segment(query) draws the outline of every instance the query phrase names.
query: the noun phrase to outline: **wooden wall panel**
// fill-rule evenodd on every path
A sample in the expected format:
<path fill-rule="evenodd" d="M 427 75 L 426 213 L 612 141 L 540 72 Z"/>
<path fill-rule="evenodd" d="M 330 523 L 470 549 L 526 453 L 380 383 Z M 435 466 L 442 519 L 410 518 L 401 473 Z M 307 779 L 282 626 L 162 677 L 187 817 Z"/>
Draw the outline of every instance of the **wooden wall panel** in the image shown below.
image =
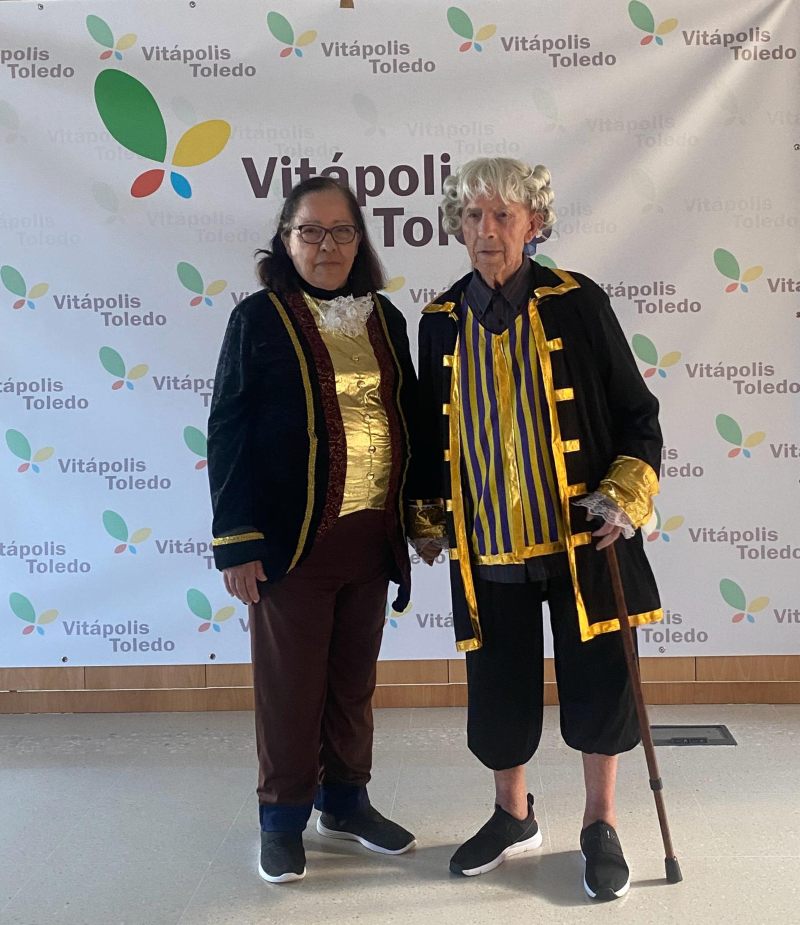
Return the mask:
<path fill-rule="evenodd" d="M 786 656 L 748 656 L 726 657 L 699 657 L 697 659 L 697 681 L 800 681 L 800 655 L 788 655 Z"/>
<path fill-rule="evenodd" d="M 84 668 L 80 667 L 54 667 L 50 668 L 0 668 L 0 691 L 84 689 Z"/>
<path fill-rule="evenodd" d="M 252 668 L 248 665 L 213 664 L 186 666 L 65 667 L 0 669 L 0 713 L 197 711 L 252 709 Z M 641 663 L 646 701 L 653 704 L 712 703 L 800 703 L 800 656 L 744 656 L 740 657 L 718 657 L 642 658 Z M 466 676 L 464 659 L 392 661 L 379 663 L 375 706 L 383 707 L 465 706 L 466 702 Z M 545 660 L 545 703 L 558 703 L 552 660 Z"/>

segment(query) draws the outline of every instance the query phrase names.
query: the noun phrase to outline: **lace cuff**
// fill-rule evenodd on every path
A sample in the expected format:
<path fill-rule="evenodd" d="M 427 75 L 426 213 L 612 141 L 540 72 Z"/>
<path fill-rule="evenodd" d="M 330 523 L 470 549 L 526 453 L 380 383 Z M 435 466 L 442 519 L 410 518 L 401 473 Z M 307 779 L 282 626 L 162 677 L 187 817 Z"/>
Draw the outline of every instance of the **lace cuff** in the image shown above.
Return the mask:
<path fill-rule="evenodd" d="M 406 528 L 408 536 L 413 540 L 428 539 L 446 539 L 444 504 L 439 498 L 435 500 L 417 500 L 410 502 L 407 509 Z"/>
<path fill-rule="evenodd" d="M 629 539 L 634 536 L 635 530 L 627 514 L 617 503 L 599 491 L 595 491 L 583 498 L 573 502 L 577 506 L 585 507 L 591 516 L 602 518 L 607 523 L 621 527 L 624 538 Z"/>

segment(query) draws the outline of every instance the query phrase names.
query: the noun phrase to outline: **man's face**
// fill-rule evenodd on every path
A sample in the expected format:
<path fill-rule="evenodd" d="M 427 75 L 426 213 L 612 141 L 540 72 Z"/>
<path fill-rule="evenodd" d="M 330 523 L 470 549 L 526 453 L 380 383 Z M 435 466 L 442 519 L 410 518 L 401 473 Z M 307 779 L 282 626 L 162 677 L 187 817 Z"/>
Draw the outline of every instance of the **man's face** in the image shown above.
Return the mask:
<path fill-rule="evenodd" d="M 506 203 L 496 194 L 490 197 L 480 196 L 466 202 L 462 214 L 462 234 L 473 266 L 490 286 L 502 285 L 521 265 L 523 257 L 523 247 L 536 236 L 540 223 L 540 217 L 523 204 L 515 202 Z"/>

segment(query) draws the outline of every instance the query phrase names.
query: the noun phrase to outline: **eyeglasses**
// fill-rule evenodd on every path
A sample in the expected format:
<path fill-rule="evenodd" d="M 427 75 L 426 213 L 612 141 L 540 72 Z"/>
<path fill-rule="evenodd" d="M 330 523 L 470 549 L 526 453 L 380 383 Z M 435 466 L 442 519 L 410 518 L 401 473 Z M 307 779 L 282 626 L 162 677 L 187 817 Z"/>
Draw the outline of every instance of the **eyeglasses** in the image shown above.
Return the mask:
<path fill-rule="evenodd" d="M 296 231 L 304 243 L 311 244 L 321 244 L 329 233 L 334 242 L 342 245 L 352 243 L 360 231 L 354 225 L 338 225 L 331 228 L 326 228 L 313 224 L 305 224 L 294 227 L 290 230 Z"/>

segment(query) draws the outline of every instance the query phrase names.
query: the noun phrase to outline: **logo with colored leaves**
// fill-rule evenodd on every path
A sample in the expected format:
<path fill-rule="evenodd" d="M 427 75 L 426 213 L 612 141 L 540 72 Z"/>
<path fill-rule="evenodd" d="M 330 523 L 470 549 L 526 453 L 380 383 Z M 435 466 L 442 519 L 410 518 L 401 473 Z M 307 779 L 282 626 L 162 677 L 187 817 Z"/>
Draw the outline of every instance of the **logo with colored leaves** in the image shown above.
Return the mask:
<path fill-rule="evenodd" d="M 221 632 L 221 624 L 230 619 L 235 614 L 235 606 L 229 606 L 223 607 L 212 614 L 212 607 L 207 597 L 199 589 L 192 588 L 187 591 L 186 597 L 189 608 L 194 615 L 203 622 L 198 626 L 198 632 L 205 632 L 211 629 L 215 632 Z"/>
<path fill-rule="evenodd" d="M 318 33 L 314 30 L 308 30 L 296 37 L 293 28 L 287 19 L 282 14 L 272 11 L 267 14 L 267 24 L 270 32 L 276 40 L 285 46 L 280 52 L 280 57 L 285 58 L 293 55 L 302 58 L 303 54 L 302 48 L 312 44 Z"/>
<path fill-rule="evenodd" d="M 741 453 L 746 459 L 751 457 L 751 449 L 761 443 L 766 436 L 765 432 L 757 431 L 750 434 L 745 438 L 739 424 L 730 416 L 723 414 L 718 414 L 715 420 L 717 432 L 728 443 L 733 444 L 733 448 L 727 454 L 729 458 L 735 458 Z"/>
<path fill-rule="evenodd" d="M 54 609 L 45 611 L 37 616 L 34 607 L 28 598 L 21 594 L 14 592 L 9 595 L 9 602 L 12 612 L 21 620 L 27 624 L 22 631 L 22 635 L 30 635 L 34 632 L 40 636 L 45 636 L 44 626 L 54 622 L 58 616 L 58 611 Z"/>
<path fill-rule="evenodd" d="M 17 471 L 23 473 L 30 470 L 36 473 L 40 472 L 39 463 L 43 462 L 52 457 L 54 451 L 54 447 L 44 447 L 33 453 L 29 440 L 20 432 L 10 428 L 5 435 L 8 448 L 15 456 L 23 461 L 18 467 Z"/>
<path fill-rule="evenodd" d="M 127 550 L 132 554 L 137 554 L 137 545 L 142 543 L 148 539 L 152 532 L 150 528 L 140 528 L 130 534 L 126 523 L 122 516 L 112 510 L 106 510 L 102 516 L 103 524 L 108 534 L 120 543 L 114 549 L 114 554 L 120 554 Z"/>
<path fill-rule="evenodd" d="M 721 595 L 724 601 L 736 611 L 731 618 L 731 622 L 738 623 L 745 621 L 752 623 L 756 622 L 753 614 L 760 612 L 769 604 L 769 598 L 765 596 L 757 597 L 748 603 L 744 592 L 737 583 L 729 579 L 722 579 L 719 586 Z"/>
<path fill-rule="evenodd" d="M 133 76 L 110 67 L 97 76 L 94 87 L 95 104 L 102 121 L 113 138 L 126 149 L 147 159 L 164 164 L 167 158 L 168 146 L 167 131 L 163 116 L 151 92 Z M 211 160 L 223 150 L 231 135 L 231 125 L 226 121 L 217 119 L 198 123 L 182 134 L 173 152 L 170 163 L 172 167 L 186 168 L 198 166 Z M 144 198 L 156 192 L 160 187 L 167 171 L 164 167 L 144 171 L 133 181 L 130 191 L 134 198 Z M 192 197 L 192 189 L 187 177 L 175 170 L 170 170 L 170 182 L 174 191 L 185 200 Z"/>
<path fill-rule="evenodd" d="M 207 439 L 205 434 L 200 430 L 192 426 L 188 426 L 184 428 L 183 435 L 184 441 L 188 449 L 200 458 L 195 465 L 195 470 L 200 470 L 206 467 L 207 463 Z"/>
<path fill-rule="evenodd" d="M 177 266 L 177 275 L 184 287 L 195 295 L 190 301 L 190 306 L 196 307 L 203 303 L 209 307 L 213 307 L 213 297 L 219 294 L 225 289 L 227 284 L 225 280 L 217 279 L 205 286 L 201 275 L 195 267 L 187 262 L 180 262 Z"/>
<path fill-rule="evenodd" d="M 653 42 L 660 46 L 664 44 L 662 36 L 672 32 L 678 25 L 678 21 L 675 17 L 664 20 L 656 26 L 654 17 L 647 5 L 637 0 L 632 0 L 628 6 L 629 17 L 636 27 L 647 34 L 641 39 L 640 44 L 647 45 Z"/>
<path fill-rule="evenodd" d="M 413 604 L 410 601 L 406 608 L 401 611 L 396 611 L 391 604 L 387 602 L 385 623 L 387 623 L 393 628 L 398 628 L 400 618 L 409 613 Z"/>
<path fill-rule="evenodd" d="M 634 353 L 647 367 L 642 375 L 647 379 L 657 374 L 662 378 L 667 378 L 666 369 L 676 364 L 681 359 L 681 353 L 677 351 L 671 351 L 660 357 L 654 343 L 644 335 L 635 334 L 631 342 Z"/>
<path fill-rule="evenodd" d="M 13 304 L 13 309 L 20 309 L 26 306 L 30 309 L 36 309 L 35 301 L 45 295 L 49 288 L 47 283 L 37 283 L 29 289 L 22 275 L 13 267 L 9 265 L 3 265 L 0 269 L 0 279 L 8 291 L 19 297 Z"/>
<path fill-rule="evenodd" d="M 742 272 L 738 262 L 732 253 L 724 249 L 719 248 L 714 251 L 714 263 L 718 271 L 724 276 L 733 281 L 725 287 L 725 292 L 733 292 L 739 289 L 746 294 L 749 290 L 747 284 L 759 278 L 763 272 L 763 267 L 759 265 L 754 265 Z"/>
<path fill-rule="evenodd" d="M 117 60 L 123 60 L 122 52 L 132 47 L 136 40 L 136 35 L 132 33 L 125 34 L 115 43 L 112 31 L 106 22 L 98 16 L 90 15 L 86 18 L 87 30 L 95 41 L 106 49 L 99 56 L 101 60 L 107 60 L 113 56 Z"/>
<path fill-rule="evenodd" d="M 660 538 L 665 542 L 671 542 L 671 534 L 683 525 L 685 518 L 680 515 L 673 515 L 662 522 L 661 515 L 657 507 L 654 507 L 654 514 L 655 522 L 653 527 L 650 531 L 646 533 L 646 539 L 650 542 L 654 541 Z"/>
<path fill-rule="evenodd" d="M 468 14 L 459 8 L 450 6 L 447 11 L 447 20 L 450 27 L 457 35 L 466 40 L 459 47 L 459 52 L 466 52 L 472 49 L 482 53 L 483 47 L 481 43 L 486 41 L 494 35 L 497 27 L 493 24 L 487 24 L 481 27 L 476 31 Z"/>
<path fill-rule="evenodd" d="M 149 366 L 145 364 L 139 364 L 126 371 L 126 365 L 121 355 L 111 347 L 102 347 L 99 352 L 100 361 L 104 369 L 116 379 L 111 387 L 113 391 L 120 389 L 125 385 L 130 390 L 134 389 L 134 381 L 143 377 L 148 372 Z"/>

